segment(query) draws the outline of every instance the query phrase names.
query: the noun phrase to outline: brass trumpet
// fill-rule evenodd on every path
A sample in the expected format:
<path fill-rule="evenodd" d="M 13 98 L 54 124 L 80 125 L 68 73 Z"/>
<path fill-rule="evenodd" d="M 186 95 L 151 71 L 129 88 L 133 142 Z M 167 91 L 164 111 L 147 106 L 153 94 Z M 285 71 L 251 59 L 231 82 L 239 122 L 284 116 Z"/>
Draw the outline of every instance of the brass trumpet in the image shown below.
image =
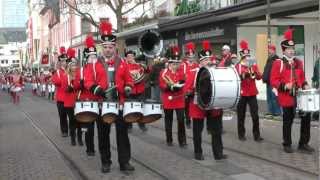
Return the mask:
<path fill-rule="evenodd" d="M 173 80 L 169 77 L 166 75 L 164 75 L 163 78 L 166 83 L 168 86 L 173 86 L 171 85 L 175 84 Z"/>

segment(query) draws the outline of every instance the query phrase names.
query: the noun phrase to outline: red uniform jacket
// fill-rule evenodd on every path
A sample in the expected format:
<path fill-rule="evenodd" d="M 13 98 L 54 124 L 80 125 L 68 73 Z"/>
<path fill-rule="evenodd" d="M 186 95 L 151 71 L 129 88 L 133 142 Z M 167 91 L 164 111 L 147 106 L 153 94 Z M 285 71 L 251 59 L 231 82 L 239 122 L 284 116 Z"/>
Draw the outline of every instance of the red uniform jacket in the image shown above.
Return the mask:
<path fill-rule="evenodd" d="M 194 96 L 193 95 L 189 103 L 189 115 L 193 120 L 196 119 L 202 119 L 202 120 L 207 117 L 208 113 L 209 114 L 213 117 L 216 117 L 222 115 L 222 109 L 204 110 L 200 108 L 197 104 L 195 104 Z M 185 92 L 188 94 L 192 94 L 194 95 L 195 91 L 195 81 L 196 75 L 199 69 L 200 68 L 193 68 L 195 69 L 190 69 L 187 74 L 187 77 L 185 87 Z"/>
<path fill-rule="evenodd" d="M 71 92 L 67 92 L 68 85 L 73 86 L 73 81 L 75 81 L 71 79 L 69 75 L 65 75 L 67 76 L 63 76 L 61 83 L 61 85 L 65 91 L 65 98 L 63 99 L 64 103 L 64 107 L 74 107 L 75 105 L 76 98 L 77 94 L 77 91 L 75 89 Z"/>
<path fill-rule="evenodd" d="M 65 94 L 65 90 L 62 86 L 62 80 L 66 75 L 65 70 L 61 69 L 59 69 L 53 74 L 52 79 L 52 81 L 56 88 L 55 98 L 57 100 L 55 101 L 62 102 L 64 101 Z"/>
<path fill-rule="evenodd" d="M 192 70 L 198 67 L 198 64 L 196 63 L 191 62 L 187 60 L 183 60 L 183 65 L 185 66 L 184 69 L 185 67 L 184 72 L 185 74 L 191 70 Z"/>
<path fill-rule="evenodd" d="M 125 86 L 129 86 L 132 88 L 134 87 L 134 83 L 132 77 L 131 77 L 127 66 L 129 65 L 123 60 L 121 60 L 121 62 L 117 70 L 116 69 L 115 80 L 116 88 L 119 94 L 119 103 L 122 104 L 124 103 L 125 99 L 125 89 L 124 91 Z"/>
<path fill-rule="evenodd" d="M 78 93 L 77 92 L 76 100 L 87 101 L 94 99 L 94 97 L 92 93 L 90 93 L 90 91 L 85 88 L 81 89 L 80 81 L 81 79 L 81 73 L 82 75 L 83 81 L 85 78 L 84 76 L 83 78 L 84 70 L 85 72 L 88 66 L 86 65 L 82 68 L 78 68 L 76 72 L 75 79 L 72 83 L 75 89 Z"/>
<path fill-rule="evenodd" d="M 106 90 L 108 87 L 108 78 L 106 72 L 102 63 L 98 61 L 95 64 L 91 63 L 87 64 L 85 69 L 84 70 L 84 85 L 85 87 L 91 94 L 90 100 L 102 100 L 103 98 L 99 96 L 94 95 L 91 91 L 91 89 L 93 85 L 97 85 L 104 90 Z"/>
<path fill-rule="evenodd" d="M 252 69 L 255 74 L 255 79 L 253 79 L 250 77 L 248 77 L 244 79 L 241 78 L 243 74 L 248 73 L 249 73 L 249 67 L 240 63 L 239 62 L 236 66 L 236 69 L 241 79 L 241 96 L 255 96 L 259 93 L 258 92 L 256 85 L 256 80 L 260 80 L 262 77 L 262 75 L 259 70 L 257 65 L 255 63 L 252 67 Z"/>
<path fill-rule="evenodd" d="M 173 82 L 174 83 L 178 83 L 179 81 L 183 81 L 186 79 L 185 75 L 183 71 L 183 66 L 180 66 L 176 73 L 173 72 L 168 68 L 163 69 L 160 73 L 159 80 L 159 86 L 162 91 L 162 98 L 163 108 L 166 109 L 177 109 L 184 108 L 185 106 L 185 98 L 184 93 L 185 95 L 184 88 L 181 88 L 181 90 L 174 92 L 173 92 L 168 89 L 168 85 L 165 80 L 164 78 L 166 77 L 171 79 Z"/>
<path fill-rule="evenodd" d="M 271 71 L 270 83 L 271 81 L 271 86 L 277 89 L 278 91 L 278 101 L 281 107 L 291 107 L 296 105 L 295 101 L 295 97 L 291 96 L 289 92 L 290 91 L 284 91 L 282 87 L 286 84 L 292 81 L 292 82 L 296 84 L 297 88 L 302 88 L 305 82 L 305 77 L 303 69 L 303 64 L 301 60 L 295 59 L 291 65 L 285 59 L 283 60 L 279 59 L 275 61 L 274 60 Z M 294 66 L 295 70 L 296 71 L 291 71 L 291 66 L 292 66 Z M 297 78 L 291 78 L 294 73 L 296 77 Z"/>

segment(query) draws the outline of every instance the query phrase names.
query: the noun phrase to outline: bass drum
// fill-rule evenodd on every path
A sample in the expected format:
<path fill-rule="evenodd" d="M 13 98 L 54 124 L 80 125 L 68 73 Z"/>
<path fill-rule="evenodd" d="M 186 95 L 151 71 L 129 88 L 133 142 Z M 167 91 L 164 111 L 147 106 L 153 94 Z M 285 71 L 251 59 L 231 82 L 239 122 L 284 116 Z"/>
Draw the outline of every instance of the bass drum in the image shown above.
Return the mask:
<path fill-rule="evenodd" d="M 241 83 L 240 78 L 235 68 L 231 67 L 216 67 L 210 66 L 212 67 L 203 67 L 198 71 L 196 79 L 196 97 L 195 99 L 197 104 L 202 108 L 206 110 L 217 109 L 221 108 L 222 109 L 231 109 L 235 108 L 239 100 L 241 87 L 240 84 Z"/>

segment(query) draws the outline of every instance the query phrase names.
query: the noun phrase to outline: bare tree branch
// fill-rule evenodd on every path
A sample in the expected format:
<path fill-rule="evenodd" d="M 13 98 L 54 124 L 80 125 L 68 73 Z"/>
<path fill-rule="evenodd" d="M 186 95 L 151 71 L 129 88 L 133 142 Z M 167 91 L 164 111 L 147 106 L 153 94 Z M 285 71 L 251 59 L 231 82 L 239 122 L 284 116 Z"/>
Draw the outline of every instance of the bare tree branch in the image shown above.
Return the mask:
<path fill-rule="evenodd" d="M 116 8 L 115 8 L 110 0 L 106 0 L 105 3 L 115 12 L 116 12 Z"/>
<path fill-rule="evenodd" d="M 137 7 L 151 1 L 152 0 L 143 0 L 138 2 L 134 5 L 134 6 L 123 12 L 122 11 L 122 15 L 124 15 L 128 13 Z"/>

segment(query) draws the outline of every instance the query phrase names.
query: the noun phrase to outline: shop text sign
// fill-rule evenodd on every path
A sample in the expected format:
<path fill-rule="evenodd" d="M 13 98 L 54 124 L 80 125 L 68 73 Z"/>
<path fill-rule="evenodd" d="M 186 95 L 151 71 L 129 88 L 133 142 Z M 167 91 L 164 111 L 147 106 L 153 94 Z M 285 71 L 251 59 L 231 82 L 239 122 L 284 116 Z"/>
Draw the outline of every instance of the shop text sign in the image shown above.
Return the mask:
<path fill-rule="evenodd" d="M 186 41 L 190 40 L 199 39 L 203 39 L 212 37 L 223 36 L 224 34 L 224 29 L 216 28 L 214 29 L 212 29 L 208 31 L 198 32 L 186 32 L 185 35 L 185 39 Z"/>

